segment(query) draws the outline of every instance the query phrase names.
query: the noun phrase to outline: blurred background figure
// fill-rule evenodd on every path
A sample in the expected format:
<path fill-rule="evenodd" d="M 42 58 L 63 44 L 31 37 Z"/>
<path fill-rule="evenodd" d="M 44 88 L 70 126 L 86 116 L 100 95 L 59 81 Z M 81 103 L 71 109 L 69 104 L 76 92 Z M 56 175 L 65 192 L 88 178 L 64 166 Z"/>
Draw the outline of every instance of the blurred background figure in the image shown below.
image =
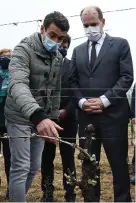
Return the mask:
<path fill-rule="evenodd" d="M 5 125 L 4 108 L 7 94 L 8 82 L 8 67 L 12 53 L 12 50 L 10 49 L 1 49 L 0 52 L 0 136 L 7 132 L 6 129 Z M 7 139 L 0 139 L 0 146 L 2 142 L 3 155 L 4 157 L 4 162 L 5 170 L 7 181 L 7 189 L 6 198 L 10 197 L 9 196 L 8 186 L 9 182 L 10 163 L 10 157 L 9 140 Z"/>

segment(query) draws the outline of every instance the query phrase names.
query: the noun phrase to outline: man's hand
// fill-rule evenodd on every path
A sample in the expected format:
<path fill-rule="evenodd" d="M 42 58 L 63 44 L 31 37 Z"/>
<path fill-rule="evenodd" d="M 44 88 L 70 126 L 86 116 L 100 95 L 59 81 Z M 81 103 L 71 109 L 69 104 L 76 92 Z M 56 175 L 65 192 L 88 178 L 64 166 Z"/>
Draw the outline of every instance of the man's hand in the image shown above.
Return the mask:
<path fill-rule="evenodd" d="M 102 109 L 99 102 L 95 100 L 97 99 L 96 98 L 94 99 L 90 99 L 86 100 L 83 104 L 83 107 L 82 107 L 85 112 L 92 113 L 101 113 L 102 111 Z"/>
<path fill-rule="evenodd" d="M 59 118 L 60 120 L 64 120 L 67 115 L 67 113 L 65 109 L 62 109 L 58 112 L 60 113 Z"/>
<path fill-rule="evenodd" d="M 42 136 L 46 136 L 50 137 L 46 139 L 48 141 L 52 143 L 56 144 L 56 141 L 52 139 L 49 138 L 52 137 L 57 137 L 55 138 L 59 137 L 59 135 L 58 131 L 60 131 L 64 129 L 62 128 L 53 121 L 49 119 L 45 119 L 43 120 L 36 126 L 38 134 Z"/>
<path fill-rule="evenodd" d="M 136 118 L 133 118 L 132 121 L 133 124 L 136 124 Z"/>
<path fill-rule="evenodd" d="M 95 106 L 95 105 L 100 107 L 101 111 L 104 107 L 104 106 L 100 98 L 92 98 L 87 100 L 89 101 L 89 102 Z"/>

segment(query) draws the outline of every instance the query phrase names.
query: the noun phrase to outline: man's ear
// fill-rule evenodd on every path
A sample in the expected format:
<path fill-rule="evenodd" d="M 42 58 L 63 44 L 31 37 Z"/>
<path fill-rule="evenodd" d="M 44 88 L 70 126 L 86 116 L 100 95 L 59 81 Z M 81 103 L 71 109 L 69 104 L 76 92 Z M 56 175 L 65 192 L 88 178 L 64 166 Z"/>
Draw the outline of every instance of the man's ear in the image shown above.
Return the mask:
<path fill-rule="evenodd" d="M 102 22 L 103 28 L 105 24 L 105 19 L 103 19 Z"/>
<path fill-rule="evenodd" d="M 41 25 L 41 26 L 40 30 L 42 34 L 43 34 L 43 33 L 45 30 L 44 25 Z"/>

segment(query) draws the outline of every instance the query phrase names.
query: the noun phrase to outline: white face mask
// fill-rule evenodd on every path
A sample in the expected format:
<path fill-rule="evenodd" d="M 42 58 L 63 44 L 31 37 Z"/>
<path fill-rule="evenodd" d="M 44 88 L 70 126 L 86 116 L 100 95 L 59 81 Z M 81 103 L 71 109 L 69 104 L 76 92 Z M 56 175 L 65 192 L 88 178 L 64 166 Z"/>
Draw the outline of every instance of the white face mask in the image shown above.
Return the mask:
<path fill-rule="evenodd" d="M 96 42 L 101 38 L 102 34 L 102 32 L 99 26 L 88 26 L 90 27 L 84 28 L 86 35 L 90 41 L 95 42 Z"/>

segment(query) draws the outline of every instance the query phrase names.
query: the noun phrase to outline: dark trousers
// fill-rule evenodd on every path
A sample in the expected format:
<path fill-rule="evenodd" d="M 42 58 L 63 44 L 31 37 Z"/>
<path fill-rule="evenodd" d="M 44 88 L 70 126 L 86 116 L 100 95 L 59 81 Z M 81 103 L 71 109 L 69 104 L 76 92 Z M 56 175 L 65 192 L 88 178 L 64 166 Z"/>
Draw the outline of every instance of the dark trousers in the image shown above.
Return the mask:
<path fill-rule="evenodd" d="M 45 146 L 43 151 L 42 158 L 41 170 L 42 176 L 42 191 L 45 192 L 46 192 L 48 186 L 52 188 L 53 189 L 54 172 L 54 164 L 53 164 L 55 157 L 56 150 L 56 146 L 53 144 L 46 142 L 45 141 Z M 66 191 L 67 195 L 71 195 L 73 193 L 74 189 L 74 187 L 69 185 L 66 183 L 66 179 L 64 175 L 65 173 L 68 174 L 67 171 L 68 167 L 70 170 L 70 171 L 75 173 L 75 177 L 76 176 L 75 163 L 74 158 L 74 154 L 75 150 L 70 146 L 62 143 L 59 145 L 62 162 L 63 170 L 63 183 L 65 191 Z M 76 139 L 64 139 L 68 137 L 72 138 L 76 138 L 77 130 L 77 122 L 75 121 L 70 120 L 66 120 L 62 122 L 61 122 L 60 126 L 61 126 L 65 129 L 61 132 L 60 133 L 60 137 L 63 137 L 64 140 L 73 143 L 77 142 L 76 141 Z"/>
<path fill-rule="evenodd" d="M 130 186 L 129 173 L 127 161 L 128 149 L 128 123 L 121 124 L 115 121 L 113 122 L 108 121 L 110 122 L 105 121 L 103 116 L 97 115 L 88 115 L 83 112 L 81 112 L 79 116 L 79 136 L 84 136 L 83 133 L 86 126 L 91 123 L 93 124 L 96 130 L 96 140 L 93 141 L 92 148 L 92 153 L 96 155 L 96 158 L 99 163 L 100 160 L 101 144 L 103 144 L 104 149 L 111 167 L 113 176 L 114 196 L 114 201 L 117 202 L 129 202 L 131 201 L 130 192 Z M 100 181 L 99 181 L 96 187 L 96 198 L 98 202 L 100 199 Z M 84 142 L 81 142 L 80 145 L 84 146 Z"/>
<path fill-rule="evenodd" d="M 11 154 L 10 156 L 9 140 L 7 139 L 0 139 L 1 144 L 2 142 L 3 148 L 2 146 L 3 150 L 4 164 L 6 176 L 7 178 L 7 184 L 9 184 L 9 180 L 10 166 L 10 158 Z M 2 134 L 6 133 L 6 128 L 4 127 L 0 127 L 0 135 L 4 135 Z"/>

